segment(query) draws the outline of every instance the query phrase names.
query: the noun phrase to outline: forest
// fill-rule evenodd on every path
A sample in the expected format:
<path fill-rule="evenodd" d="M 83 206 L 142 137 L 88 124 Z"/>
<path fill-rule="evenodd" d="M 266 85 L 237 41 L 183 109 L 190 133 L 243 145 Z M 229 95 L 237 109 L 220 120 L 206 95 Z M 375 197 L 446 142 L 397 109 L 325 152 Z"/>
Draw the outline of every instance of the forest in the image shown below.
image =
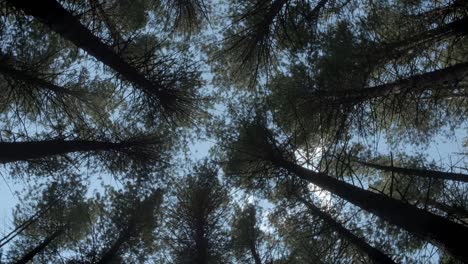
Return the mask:
<path fill-rule="evenodd" d="M 125 263 L 232 264 L 438 263 L 449 264 L 468 264 L 468 149 L 468 0 L 35 0 L 0 0 L 0 263 L 32 264 L 43 263 L 83 264 Z"/>

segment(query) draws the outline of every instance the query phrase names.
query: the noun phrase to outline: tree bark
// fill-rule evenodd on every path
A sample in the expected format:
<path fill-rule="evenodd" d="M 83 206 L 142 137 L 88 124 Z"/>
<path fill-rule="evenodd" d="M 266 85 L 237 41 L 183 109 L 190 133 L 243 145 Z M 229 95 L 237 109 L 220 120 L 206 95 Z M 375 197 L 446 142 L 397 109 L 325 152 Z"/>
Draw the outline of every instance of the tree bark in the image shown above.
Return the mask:
<path fill-rule="evenodd" d="M 354 246 L 369 256 L 373 263 L 392 264 L 396 264 L 393 260 L 378 249 L 373 247 L 369 244 L 363 239 L 355 235 L 350 231 L 331 217 L 331 216 L 321 210 L 310 202 L 306 200 L 298 195 L 295 197 L 308 208 L 312 213 L 320 218 L 329 226 L 334 230 L 341 236 L 352 243 Z"/>
<path fill-rule="evenodd" d="M 64 233 L 66 227 L 62 227 L 56 231 L 50 236 L 46 238 L 43 242 L 30 251 L 19 260 L 15 263 L 18 264 L 26 264 L 34 258 L 37 254 L 41 252 L 53 241 L 58 237 Z"/>
<path fill-rule="evenodd" d="M 395 82 L 362 89 L 352 89 L 328 91 L 317 91 L 312 94 L 315 96 L 336 102 L 341 104 L 345 104 L 350 102 L 357 103 L 376 98 L 394 95 L 399 95 L 409 93 L 420 93 L 429 88 L 439 86 L 435 91 L 452 90 L 455 88 L 457 83 L 468 76 L 468 63 L 461 63 L 442 69 L 422 74 L 412 76 L 408 78 Z"/>
<path fill-rule="evenodd" d="M 312 183 L 334 194 L 371 213 L 376 215 L 389 222 L 421 238 L 429 241 L 443 248 L 456 257 L 463 261 L 468 261 L 468 253 L 464 244 L 459 242 L 458 238 L 468 237 L 468 228 L 459 224 L 453 222 L 443 217 L 439 216 L 392 198 L 363 189 L 321 173 L 306 169 L 294 163 L 277 156 L 272 156 L 268 158 L 275 165 L 284 169 L 300 178 Z"/>
<path fill-rule="evenodd" d="M 63 8 L 57 1 L 53 0 L 32 1 L 22 0 L 7 0 L 8 3 L 21 10 L 28 15 L 32 16 L 37 19 L 64 38 L 70 41 L 80 48 L 84 50 L 97 59 L 114 70 L 121 75 L 128 81 L 134 84 L 136 88 L 142 90 L 147 96 L 158 100 L 159 103 L 166 103 L 175 101 L 173 93 L 166 91 L 159 85 L 149 80 L 116 53 L 108 46 L 81 24 L 79 20 L 68 11 Z"/>
<path fill-rule="evenodd" d="M 75 152 L 102 151 L 117 150 L 124 147 L 125 143 L 116 143 L 101 141 L 71 140 L 69 141 L 57 139 L 55 140 L 36 141 L 24 142 L 0 142 L 0 163 L 4 163 L 20 161 L 25 161 L 43 158 L 48 156 L 57 155 Z"/>
<path fill-rule="evenodd" d="M 358 163 L 368 167 L 384 171 L 397 173 L 406 175 L 422 177 L 423 178 L 428 178 L 446 180 L 450 180 L 464 182 L 468 182 L 468 175 L 460 173 L 443 172 L 439 171 L 423 169 L 415 168 L 406 168 L 393 166 L 389 166 L 372 163 L 361 161 L 357 161 Z"/>

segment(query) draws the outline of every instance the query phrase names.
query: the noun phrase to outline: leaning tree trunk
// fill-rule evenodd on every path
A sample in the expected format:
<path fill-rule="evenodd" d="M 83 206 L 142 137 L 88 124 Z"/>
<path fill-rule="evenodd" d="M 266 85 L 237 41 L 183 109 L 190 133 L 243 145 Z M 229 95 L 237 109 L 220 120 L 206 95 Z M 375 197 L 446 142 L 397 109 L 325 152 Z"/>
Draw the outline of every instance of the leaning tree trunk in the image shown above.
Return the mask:
<path fill-rule="evenodd" d="M 124 244 L 132 235 L 133 228 L 131 226 L 120 233 L 118 238 L 117 239 L 112 245 L 104 254 L 101 258 L 97 263 L 98 264 L 114 263 L 112 261 L 117 257 L 119 252 Z"/>
<path fill-rule="evenodd" d="M 124 244 L 131 238 L 136 237 L 140 235 L 142 225 L 147 224 L 138 219 L 142 213 L 142 210 L 148 210 L 147 206 L 159 206 L 161 201 L 161 193 L 159 188 L 158 190 L 154 192 L 150 196 L 134 205 L 130 214 L 128 222 L 126 223 L 126 227 L 120 232 L 117 238 L 114 242 L 110 247 L 102 256 L 96 263 L 99 264 L 113 263 L 118 256 Z"/>
<path fill-rule="evenodd" d="M 408 175 L 412 176 L 412 175 L 424 178 L 437 179 L 446 180 L 450 180 L 464 182 L 468 182 L 468 175 L 460 173 L 443 172 L 434 170 L 421 169 L 417 168 L 406 168 L 393 166 L 389 166 L 378 164 L 361 161 L 357 161 L 358 163 L 368 167 L 384 171 Z"/>
<path fill-rule="evenodd" d="M 320 218 L 330 227 L 334 230 L 341 236 L 350 242 L 357 248 L 366 254 L 374 263 L 391 264 L 396 264 L 393 260 L 378 249 L 373 247 L 369 244 L 363 239 L 355 235 L 350 231 L 331 217 L 331 216 L 323 212 L 317 207 L 310 202 L 306 200 L 298 195 L 295 197 L 308 208 L 312 213 Z"/>
<path fill-rule="evenodd" d="M 41 252 L 52 242 L 58 237 L 64 233 L 66 228 L 62 227 L 56 231 L 50 236 L 46 238 L 43 242 L 30 251 L 19 260 L 15 263 L 18 264 L 26 264 L 30 262 L 37 254 Z"/>
<path fill-rule="evenodd" d="M 80 48 L 84 50 L 97 59 L 114 70 L 122 76 L 128 81 L 134 84 L 136 88 L 142 90 L 147 96 L 158 100 L 159 103 L 167 104 L 175 100 L 174 94 L 155 83 L 147 79 L 144 75 L 113 51 L 111 47 L 104 43 L 84 26 L 80 22 L 76 17 L 66 10 L 55 0 L 30 1 L 22 0 L 7 0 L 11 5 L 21 10 L 28 15 L 32 16 L 37 19 L 64 38 L 70 41 Z"/>
<path fill-rule="evenodd" d="M 24 230 L 36 222 L 38 218 L 49 210 L 50 210 L 51 206 L 50 205 L 43 210 L 39 210 L 25 221 L 19 225 L 13 230 L 4 236 L 0 239 L 0 248 L 1 248 L 17 236 Z"/>
<path fill-rule="evenodd" d="M 399 95 L 412 94 L 419 94 L 427 89 L 435 87 L 433 96 L 437 96 L 437 93 L 456 89 L 459 82 L 468 76 L 468 63 L 461 63 L 442 69 L 422 74 L 412 76 L 395 82 L 367 88 L 330 91 L 316 91 L 312 96 L 325 99 L 325 101 L 330 101 L 334 103 L 340 104 L 359 103 L 376 98 Z"/>
<path fill-rule="evenodd" d="M 454 238 L 461 237 L 461 238 L 468 237 L 468 228 L 444 218 L 398 200 L 360 188 L 322 173 L 315 172 L 302 167 L 279 156 L 273 155 L 268 158 L 275 165 L 284 169 L 300 178 L 310 182 L 342 198 L 367 211 L 378 216 L 387 221 L 411 233 L 442 247 L 454 256 L 464 261 L 468 261 L 468 252 L 465 245 Z"/>
<path fill-rule="evenodd" d="M 391 43 L 387 45 L 381 49 L 386 50 L 391 53 L 390 54 L 396 51 L 403 50 L 408 48 L 408 46 L 416 47 L 419 45 L 424 44 L 430 42 L 435 42 L 443 40 L 449 38 L 466 35 L 468 32 L 466 25 L 468 22 L 468 17 L 464 17 L 464 18 L 456 20 L 452 22 L 442 25 L 430 30 L 420 33 L 396 43 Z"/>
<path fill-rule="evenodd" d="M 434 44 L 442 41 L 455 38 L 466 35 L 468 31 L 465 26 L 468 22 L 468 18 L 465 17 L 426 31 L 420 32 L 410 36 L 394 42 L 377 44 L 376 46 L 371 46 L 366 49 L 367 54 L 371 54 L 371 65 L 379 65 L 388 61 L 398 59 L 410 54 L 413 51 L 421 48 L 421 46 Z"/>
<path fill-rule="evenodd" d="M 453 216 L 455 216 L 461 219 L 468 219 L 468 211 L 461 207 L 455 206 L 451 206 L 437 201 L 432 199 L 429 199 L 425 201 L 426 204 L 431 206 L 446 213 L 448 217 Z"/>
<path fill-rule="evenodd" d="M 72 140 L 69 141 L 57 139 L 57 140 L 34 141 L 26 142 L 0 142 L 0 163 L 4 163 L 20 161 L 25 161 L 43 158 L 48 156 L 57 155 L 75 152 L 102 151 L 118 150 L 129 146 L 129 143 L 117 143 L 102 141 Z"/>

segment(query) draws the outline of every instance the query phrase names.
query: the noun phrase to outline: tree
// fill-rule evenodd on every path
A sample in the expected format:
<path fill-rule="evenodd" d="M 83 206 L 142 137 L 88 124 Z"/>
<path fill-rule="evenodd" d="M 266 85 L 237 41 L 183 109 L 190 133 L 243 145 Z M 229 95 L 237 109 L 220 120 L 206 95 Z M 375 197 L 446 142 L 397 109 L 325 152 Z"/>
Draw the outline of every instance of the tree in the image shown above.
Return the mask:
<path fill-rule="evenodd" d="M 131 139 L 118 142 L 90 140 L 69 140 L 57 139 L 40 141 L 18 142 L 1 142 L 0 147 L 5 151 L 0 157 L 0 163 L 4 163 L 20 161 L 27 161 L 38 160 L 55 155 L 62 155 L 75 152 L 95 152 L 104 151 L 120 153 L 128 157 L 132 157 L 136 160 L 144 161 L 151 160 L 156 161 L 159 154 L 155 151 L 154 146 L 159 144 L 160 141 L 151 138 L 147 138 L 142 140 L 135 140 Z"/>
<path fill-rule="evenodd" d="M 98 257 L 97 263 L 103 264 L 106 263 L 112 263 L 120 259 L 126 249 L 134 247 L 138 240 L 143 239 L 143 236 L 147 236 L 151 237 L 151 234 L 158 223 L 157 222 L 158 211 L 161 203 L 162 203 L 162 194 L 161 190 L 156 190 L 141 201 L 132 201 L 132 199 L 136 199 L 135 194 L 117 193 L 115 197 L 116 198 L 113 210 L 110 215 L 112 223 L 115 227 L 117 232 L 113 234 L 118 236 L 107 246 L 101 256 Z"/>
<path fill-rule="evenodd" d="M 454 242 L 451 237 L 468 231 L 466 227 L 397 200 L 355 186 L 322 173 L 304 168 L 294 163 L 276 143 L 272 133 L 258 120 L 256 123 L 246 124 L 242 127 L 243 131 L 229 148 L 233 150 L 229 155 L 231 164 L 237 165 L 227 169 L 235 173 L 249 173 L 255 175 L 257 171 L 277 168 L 306 181 L 310 182 L 356 205 L 365 210 L 426 240 L 432 241 L 460 259 L 467 258 L 459 244 Z M 235 169 L 244 168 L 237 171 Z"/>
<path fill-rule="evenodd" d="M 29 263 L 31 260 L 44 262 L 53 260 L 57 257 L 56 252 L 60 249 L 67 248 L 78 240 L 85 236 L 85 231 L 88 227 L 89 221 L 93 220 L 93 202 L 85 197 L 87 187 L 81 181 L 80 176 L 72 174 L 65 178 L 43 184 L 44 186 L 37 185 L 24 194 L 24 202 L 21 206 L 17 206 L 14 216 L 19 229 L 15 235 L 16 238 L 8 249 L 8 258 L 16 263 Z M 37 212 L 32 218 L 29 216 L 31 212 Z M 4 245 L 12 240 L 9 239 Z"/>
<path fill-rule="evenodd" d="M 55 84 L 47 79 L 55 75 L 38 72 L 33 69 L 22 69 L 15 64 L 15 59 L 4 54 L 0 54 L 0 73 L 2 74 L 8 88 L 9 99 L 4 102 L 6 108 L 11 104 L 23 104 L 25 109 L 25 113 L 32 112 L 44 112 L 45 105 L 55 106 L 67 113 L 77 114 L 70 109 L 70 105 L 80 106 L 73 100 L 84 103 L 87 102 L 89 94 L 85 91 L 78 89 L 71 89 L 67 87 L 63 87 Z M 20 63 L 16 62 L 16 64 L 25 65 L 24 61 Z"/>
<path fill-rule="evenodd" d="M 43 250 L 52 242 L 58 237 L 64 233 L 65 229 L 65 227 L 61 227 L 56 231 L 49 236 L 50 237 L 45 238 L 45 240 L 34 248 L 15 263 L 20 264 L 24 264 L 28 263 L 33 260 L 34 256 L 39 253 Z"/>
<path fill-rule="evenodd" d="M 266 260 L 262 261 L 259 248 L 264 235 L 260 229 L 257 222 L 257 214 L 256 209 L 254 205 L 249 204 L 244 208 L 236 208 L 236 213 L 235 211 L 232 227 L 232 241 L 235 254 L 239 260 L 245 259 L 243 257 L 247 252 L 254 261 L 255 264 L 259 264 L 266 263 Z"/>
<path fill-rule="evenodd" d="M 108 45 L 104 43 L 84 26 L 80 22 L 78 19 L 54 0 L 51 0 L 40 4 L 42 8 L 46 8 L 49 12 L 42 12 L 38 5 L 23 1 L 8 1 L 11 5 L 34 17 L 46 25 L 52 30 L 71 42 L 114 70 L 126 80 L 134 85 L 136 89 L 142 91 L 151 106 L 166 114 L 168 118 L 173 114 L 180 114 L 179 118 L 185 117 L 188 112 L 187 108 L 190 108 L 192 100 L 189 89 L 190 85 L 196 83 L 195 78 L 189 77 L 190 73 L 186 72 L 187 76 L 181 76 L 189 79 L 181 79 L 173 80 L 172 76 L 163 74 L 171 71 L 165 67 L 164 61 L 153 64 L 153 77 L 146 76 L 138 69 L 133 66 L 115 52 Z"/>
<path fill-rule="evenodd" d="M 390 257 L 386 255 L 378 249 L 371 246 L 363 239 L 355 235 L 339 223 L 326 213 L 316 206 L 311 202 L 299 196 L 296 196 L 297 200 L 301 203 L 306 206 L 311 213 L 316 215 L 320 218 L 344 238 L 348 240 L 356 247 L 360 250 L 367 254 L 371 260 L 375 263 L 395 263 Z"/>
<path fill-rule="evenodd" d="M 207 163 L 202 163 L 194 168 L 193 174 L 188 176 L 176 189 L 174 193 L 174 197 L 175 201 L 169 205 L 167 215 L 168 219 L 167 223 L 167 227 L 169 231 L 168 239 L 172 254 L 174 263 L 222 263 L 226 261 L 228 253 L 226 234 L 227 235 L 226 225 L 228 220 L 229 206 L 228 192 L 223 185 L 219 182 L 216 167 Z"/>
<path fill-rule="evenodd" d="M 4 184 L 19 201 L 7 230 L 11 231 L 0 239 L 0 262 L 81 263 L 252 263 L 259 264 L 431 262 L 438 257 L 442 263 L 468 262 L 463 244 L 453 238 L 467 236 L 466 139 L 462 139 L 466 126 L 468 70 L 468 4 L 461 0 L 440 1 L 372 0 L 261 0 L 239 1 L 181 0 L 46 0 L 36 3 L 23 0 L 0 1 L 0 165 Z M 435 146 L 446 139 L 450 144 L 438 158 L 432 153 Z M 208 159 L 199 161 L 207 145 L 211 146 Z M 247 194 L 257 202 L 242 204 Z M 11 186 L 23 185 L 24 191 L 15 192 Z"/>

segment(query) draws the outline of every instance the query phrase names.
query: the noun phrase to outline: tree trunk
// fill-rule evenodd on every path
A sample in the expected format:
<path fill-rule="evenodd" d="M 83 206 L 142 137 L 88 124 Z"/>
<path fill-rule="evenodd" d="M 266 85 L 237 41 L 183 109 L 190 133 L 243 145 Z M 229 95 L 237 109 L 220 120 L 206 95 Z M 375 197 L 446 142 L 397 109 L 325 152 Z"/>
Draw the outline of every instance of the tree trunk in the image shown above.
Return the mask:
<path fill-rule="evenodd" d="M 255 244 L 254 240 L 253 243 L 251 243 L 249 247 L 250 249 L 250 251 L 254 260 L 255 264 L 262 264 L 261 259 L 258 253 L 257 249 L 255 245 Z"/>
<path fill-rule="evenodd" d="M 0 248 L 1 248 L 17 236 L 24 230 L 37 221 L 38 218 L 45 213 L 51 208 L 51 204 L 49 206 L 42 210 L 38 211 L 21 224 L 16 227 L 16 228 L 0 239 Z"/>
<path fill-rule="evenodd" d="M 424 178 L 428 178 L 446 180 L 450 180 L 464 182 L 468 182 L 468 175 L 460 173 L 443 172 L 439 171 L 423 169 L 413 168 L 406 168 L 393 166 L 389 166 L 372 163 L 361 161 L 357 161 L 359 164 L 376 169 L 384 171 L 397 173 L 407 175 L 416 176 Z"/>
<path fill-rule="evenodd" d="M 147 205 L 150 204 L 154 206 L 160 206 L 161 193 L 159 188 L 157 191 L 153 192 L 150 196 L 134 205 L 128 221 L 125 228 L 120 232 L 116 240 L 97 262 L 99 264 L 113 263 L 121 250 L 124 243 L 128 241 L 131 237 L 138 237 L 141 233 L 141 225 L 148 224 L 142 222 L 138 219 L 141 213 L 141 210 L 147 210 Z"/>
<path fill-rule="evenodd" d="M 203 207 L 204 206 L 196 208 L 198 209 L 196 213 L 195 214 L 194 225 L 195 223 L 195 231 L 194 238 L 196 250 L 196 256 L 194 256 L 196 259 L 196 263 L 199 264 L 207 264 L 208 262 L 208 243 L 207 239 L 205 235 L 205 231 L 206 225 L 204 212 Z"/>
<path fill-rule="evenodd" d="M 56 231 L 50 236 L 45 239 L 44 241 L 29 252 L 16 262 L 16 264 L 26 264 L 34 258 L 34 256 L 41 252 L 54 240 L 62 234 L 63 234 L 65 230 L 65 226 Z"/>
<path fill-rule="evenodd" d="M 454 238 L 461 237 L 461 238 L 468 237 L 468 228 L 439 216 L 392 198 L 363 189 L 321 173 L 306 169 L 294 163 L 277 156 L 270 156 L 270 161 L 277 166 L 283 168 L 289 172 L 324 189 L 369 212 L 376 215 L 389 222 L 411 233 L 442 247 L 454 256 L 464 261 L 468 261 L 468 253 L 465 245 Z"/>
<path fill-rule="evenodd" d="M 116 53 L 108 46 L 81 24 L 79 20 L 68 11 L 63 8 L 56 0 L 45 0 L 34 2 L 23 0 L 7 0 L 11 5 L 21 10 L 28 15 L 32 16 L 37 19 L 64 38 L 70 41 L 80 48 L 84 50 L 97 59 L 114 70 L 121 75 L 128 81 L 134 84 L 136 88 L 141 90 L 147 95 L 153 98 L 156 97 L 159 103 L 166 103 L 171 102 L 175 99 L 172 93 L 168 91 L 164 91 L 160 85 L 154 83 L 149 80 Z"/>
<path fill-rule="evenodd" d="M 0 163 L 4 163 L 20 161 L 24 161 L 43 158 L 48 156 L 57 155 L 75 152 L 98 151 L 102 151 L 117 150 L 124 147 L 125 143 L 116 143 L 101 141 L 72 140 L 68 141 L 58 139 L 56 140 L 35 141 L 25 142 L 0 142 Z"/>
<path fill-rule="evenodd" d="M 420 93 L 431 87 L 437 87 L 436 91 L 446 91 L 453 90 L 456 86 L 457 83 L 468 76 L 468 63 L 460 63 L 455 65 L 442 69 L 422 74 L 412 76 L 408 78 L 392 83 L 385 84 L 368 88 L 330 91 L 320 91 L 314 92 L 313 96 L 315 96 L 336 102 L 340 104 L 359 103 L 372 99 L 377 98 L 394 95 L 403 95 L 408 93 L 412 94 L 416 93 Z"/>
<path fill-rule="evenodd" d="M 116 258 L 124 243 L 131 237 L 131 233 L 132 229 L 133 228 L 129 227 L 121 233 L 117 239 L 112 245 L 103 255 L 99 261 L 96 263 L 99 264 L 113 263 L 112 261 Z"/>
<path fill-rule="evenodd" d="M 468 211 L 461 207 L 455 206 L 451 206 L 437 201 L 432 199 L 427 199 L 426 204 L 431 206 L 446 213 L 448 215 L 446 216 L 451 216 L 455 215 L 461 219 L 468 219 Z"/>
<path fill-rule="evenodd" d="M 375 248 L 370 245 L 363 239 L 355 235 L 350 231 L 342 225 L 336 221 L 329 215 L 323 212 L 317 207 L 310 202 L 306 200 L 298 195 L 295 197 L 301 202 L 315 215 L 322 219 L 323 221 L 340 235 L 350 242 L 357 248 L 366 254 L 374 263 L 391 264 L 395 264 L 395 262 L 388 256 L 376 248 Z"/>
<path fill-rule="evenodd" d="M 402 50 L 408 49 L 408 46 L 415 47 L 431 41 L 435 42 L 443 40 L 451 37 L 455 37 L 459 36 L 466 35 L 468 32 L 466 25 L 468 22 L 468 17 L 463 18 L 438 27 L 421 33 L 411 37 L 403 40 L 399 42 L 389 44 L 383 49 L 393 53 L 392 51 L 398 52 Z"/>

